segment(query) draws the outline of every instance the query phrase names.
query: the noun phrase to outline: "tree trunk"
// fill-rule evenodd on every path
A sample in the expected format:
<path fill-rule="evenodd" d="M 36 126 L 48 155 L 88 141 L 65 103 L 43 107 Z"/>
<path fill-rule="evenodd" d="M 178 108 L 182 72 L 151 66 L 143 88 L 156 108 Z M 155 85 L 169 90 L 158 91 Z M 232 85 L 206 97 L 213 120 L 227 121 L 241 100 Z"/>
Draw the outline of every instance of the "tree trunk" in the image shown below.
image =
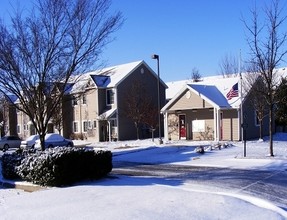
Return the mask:
<path fill-rule="evenodd" d="M 44 151 L 45 149 L 45 135 L 39 135 L 39 137 L 41 145 L 41 150 Z"/>
<path fill-rule="evenodd" d="M 137 140 L 139 140 L 139 127 L 137 122 L 135 122 L 136 132 L 137 136 Z"/>
<path fill-rule="evenodd" d="M 263 124 L 263 120 L 261 119 L 259 120 L 260 126 L 259 130 L 260 129 L 259 133 L 260 131 L 259 135 L 259 139 L 263 139 L 263 133 L 262 135 L 263 131 L 263 128 L 262 130 Z"/>

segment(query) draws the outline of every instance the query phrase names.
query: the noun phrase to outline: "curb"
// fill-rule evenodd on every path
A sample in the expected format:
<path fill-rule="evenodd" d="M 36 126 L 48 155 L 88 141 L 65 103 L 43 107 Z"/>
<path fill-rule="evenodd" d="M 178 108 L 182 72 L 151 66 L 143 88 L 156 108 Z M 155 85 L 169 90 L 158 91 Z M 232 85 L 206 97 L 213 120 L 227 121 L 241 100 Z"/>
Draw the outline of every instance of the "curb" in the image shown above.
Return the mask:
<path fill-rule="evenodd" d="M 23 190 L 27 192 L 32 192 L 44 189 L 46 189 L 46 187 L 39 186 L 39 185 L 23 184 L 20 182 L 16 182 L 0 180 L 0 185 L 6 188 L 18 189 Z"/>

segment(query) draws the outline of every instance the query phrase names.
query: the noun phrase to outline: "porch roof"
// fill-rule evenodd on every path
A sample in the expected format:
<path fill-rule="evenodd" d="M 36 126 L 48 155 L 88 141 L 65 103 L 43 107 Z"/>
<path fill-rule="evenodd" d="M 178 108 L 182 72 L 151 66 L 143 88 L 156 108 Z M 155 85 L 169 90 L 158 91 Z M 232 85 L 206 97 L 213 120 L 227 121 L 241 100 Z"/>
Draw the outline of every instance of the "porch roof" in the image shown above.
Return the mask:
<path fill-rule="evenodd" d="M 202 98 L 208 102 L 213 106 L 219 109 L 224 108 L 231 108 L 231 107 L 227 100 L 224 96 L 219 90 L 216 86 L 212 85 L 205 85 L 191 84 L 187 84 L 187 88 L 188 88 Z"/>
<path fill-rule="evenodd" d="M 187 84 L 163 107 L 161 111 L 164 112 L 168 110 L 178 99 L 187 90 L 189 90 L 199 96 L 207 102 L 211 104 L 214 108 L 221 109 L 229 109 L 233 107 L 230 105 L 225 97 L 218 88 L 214 85 L 207 85 L 191 84 Z"/>
<path fill-rule="evenodd" d="M 104 112 L 100 115 L 99 115 L 97 119 L 100 120 L 107 120 L 113 117 L 115 112 L 118 110 L 115 108 L 111 108 L 113 109 L 110 109 Z"/>

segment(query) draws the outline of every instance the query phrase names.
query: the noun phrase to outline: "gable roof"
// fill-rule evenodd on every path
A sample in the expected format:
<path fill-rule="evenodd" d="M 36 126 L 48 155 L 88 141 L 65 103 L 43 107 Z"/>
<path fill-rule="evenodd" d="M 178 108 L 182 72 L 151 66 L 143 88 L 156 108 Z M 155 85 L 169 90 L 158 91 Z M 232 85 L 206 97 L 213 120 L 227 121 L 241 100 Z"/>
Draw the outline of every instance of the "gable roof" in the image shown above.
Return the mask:
<path fill-rule="evenodd" d="M 219 91 L 217 87 L 213 85 L 202 85 L 192 84 L 188 84 L 187 87 L 190 87 L 193 92 L 197 94 L 199 96 L 206 100 L 215 107 L 220 108 L 229 108 L 231 107 L 227 100 L 220 91 Z"/>
<path fill-rule="evenodd" d="M 223 76 L 219 75 L 215 76 L 211 76 L 202 78 L 202 80 L 198 82 L 194 82 L 191 80 L 184 80 L 172 82 L 167 82 L 168 89 L 166 90 L 166 94 L 167 100 L 170 100 L 181 92 L 183 87 L 184 89 L 187 84 L 196 85 L 203 85 L 207 86 L 212 85 L 216 87 L 221 94 L 225 97 L 232 87 L 234 85 L 238 82 L 239 90 L 239 96 L 231 99 L 232 100 L 226 100 L 232 108 L 240 108 L 241 102 L 241 101 L 245 102 L 244 101 L 244 100 L 247 95 L 249 91 L 247 91 L 244 85 L 241 86 L 241 81 L 239 76 L 233 77 L 223 78 Z M 287 77 L 287 68 L 282 67 L 284 68 L 280 68 L 276 69 L 276 83 L 280 83 L 281 79 L 281 77 Z M 249 77 L 249 73 L 242 73 L 242 80 L 243 84 L 245 80 Z M 221 102 L 220 100 L 216 99 L 215 98 L 211 99 L 215 103 Z M 242 92 L 242 100 L 241 99 L 240 95 Z M 206 95 L 205 97 L 207 98 L 210 96 Z M 206 88 L 205 94 L 207 93 L 207 89 Z"/>
<path fill-rule="evenodd" d="M 89 81 L 90 80 L 93 82 L 95 87 L 100 88 L 111 88 L 116 87 L 127 77 L 136 69 L 141 65 L 145 65 L 154 76 L 155 77 L 157 77 L 156 73 L 143 61 L 135 61 L 137 62 L 133 62 L 105 68 L 99 70 L 88 72 L 79 76 L 78 77 L 77 81 L 71 90 L 71 93 L 74 93 L 82 91 L 85 86 Z M 167 85 L 161 80 L 160 80 L 163 85 L 167 88 Z"/>
<path fill-rule="evenodd" d="M 168 87 L 166 94 L 166 98 L 170 100 L 162 110 L 164 111 L 179 98 L 186 89 L 190 90 L 201 97 L 208 102 L 213 106 L 217 108 L 238 108 L 241 103 L 240 95 L 230 100 L 227 100 L 226 96 L 232 87 L 234 85 L 240 81 L 240 78 L 238 77 L 223 78 L 222 76 L 211 76 L 213 77 L 208 77 L 201 79 L 203 80 L 198 82 L 194 82 L 191 80 L 185 80 L 167 83 Z"/>
<path fill-rule="evenodd" d="M 115 87 L 141 64 L 145 62 L 143 61 L 135 61 L 137 62 L 133 62 L 105 68 L 100 70 L 94 71 L 88 73 L 92 78 L 97 86 L 97 87 L 104 88 L 108 88 Z"/>
<path fill-rule="evenodd" d="M 232 108 L 225 97 L 217 87 L 213 85 L 209 85 L 191 84 L 186 84 L 167 104 L 163 107 L 161 111 L 164 112 L 176 102 L 183 94 L 185 92 L 188 90 L 194 93 L 200 97 L 205 100 L 214 107 L 220 109 L 225 109 Z"/>

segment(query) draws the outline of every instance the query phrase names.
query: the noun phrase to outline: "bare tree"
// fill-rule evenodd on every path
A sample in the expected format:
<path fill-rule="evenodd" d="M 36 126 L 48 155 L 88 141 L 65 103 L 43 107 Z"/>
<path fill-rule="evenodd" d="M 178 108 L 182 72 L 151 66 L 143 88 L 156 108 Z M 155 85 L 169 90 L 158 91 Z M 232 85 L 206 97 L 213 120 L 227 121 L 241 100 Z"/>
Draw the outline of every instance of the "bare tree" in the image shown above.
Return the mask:
<path fill-rule="evenodd" d="M 158 108 L 155 106 L 150 105 L 152 104 L 147 104 L 150 106 L 149 113 L 150 114 L 145 114 L 145 117 L 143 118 L 143 122 L 148 126 L 152 134 L 152 141 L 154 141 L 154 132 L 158 126 Z"/>
<path fill-rule="evenodd" d="M 251 54 L 250 62 L 252 66 L 255 66 L 257 71 L 261 76 L 266 89 L 262 94 L 267 102 L 269 115 L 269 134 L 270 142 L 269 146 L 270 150 L 270 156 L 274 156 L 273 149 L 273 135 L 274 111 L 274 106 L 278 101 L 276 97 L 276 88 L 279 84 L 280 78 L 277 73 L 276 69 L 286 54 L 287 50 L 285 46 L 287 35 L 286 30 L 282 32 L 280 28 L 284 28 L 284 23 L 286 20 L 286 8 L 280 7 L 279 0 L 272 0 L 270 6 L 268 6 L 263 10 L 266 21 L 262 26 L 260 24 L 258 11 L 256 7 L 251 11 L 252 15 L 252 20 L 250 25 L 245 20 L 244 23 L 250 35 L 247 40 Z"/>
<path fill-rule="evenodd" d="M 230 54 L 226 54 L 221 60 L 219 63 L 220 70 L 220 74 L 222 74 L 222 76 L 228 78 L 226 77 L 230 77 L 237 76 L 238 75 L 240 70 L 239 69 L 239 59 L 237 57 Z"/>
<path fill-rule="evenodd" d="M 132 120 L 135 126 L 137 135 L 137 139 L 139 139 L 140 138 L 139 131 L 140 126 L 147 124 L 151 126 L 156 127 L 156 125 L 153 120 L 149 120 L 148 118 L 150 117 L 154 118 L 154 114 L 153 116 L 150 115 L 155 106 L 152 105 L 152 98 L 151 96 L 147 96 L 147 92 L 144 85 L 138 80 L 135 80 L 132 85 L 129 91 L 129 92 L 126 93 L 125 106 L 124 110 L 126 117 Z"/>
<path fill-rule="evenodd" d="M 119 28 L 122 23 L 122 14 L 118 12 L 113 15 L 109 15 L 110 0 L 37 0 L 29 15 L 24 17 L 18 10 L 11 19 L 12 25 L 6 25 L 0 22 L 0 91 L 4 94 L 11 93 L 18 97 L 20 105 L 15 106 L 21 111 L 28 115 L 36 130 L 40 137 L 42 148 L 44 150 L 44 138 L 47 132 L 48 123 L 56 112 L 65 94 L 70 77 L 78 73 L 83 72 L 97 63 L 103 48 L 112 40 L 111 35 Z"/>
<path fill-rule="evenodd" d="M 192 74 L 191 77 L 194 83 L 195 82 L 199 82 L 201 79 L 201 75 L 198 69 L 194 67 L 192 70 Z"/>
<path fill-rule="evenodd" d="M 263 139 L 263 119 L 268 116 L 268 107 L 265 98 L 265 96 L 263 95 L 267 88 L 262 79 L 262 78 L 258 72 L 252 68 L 250 68 L 247 72 L 245 77 L 244 78 L 243 86 L 245 91 L 249 91 L 248 95 L 250 98 L 249 97 L 250 103 L 250 107 L 251 107 L 255 110 L 257 119 L 259 124 L 259 139 Z"/>

